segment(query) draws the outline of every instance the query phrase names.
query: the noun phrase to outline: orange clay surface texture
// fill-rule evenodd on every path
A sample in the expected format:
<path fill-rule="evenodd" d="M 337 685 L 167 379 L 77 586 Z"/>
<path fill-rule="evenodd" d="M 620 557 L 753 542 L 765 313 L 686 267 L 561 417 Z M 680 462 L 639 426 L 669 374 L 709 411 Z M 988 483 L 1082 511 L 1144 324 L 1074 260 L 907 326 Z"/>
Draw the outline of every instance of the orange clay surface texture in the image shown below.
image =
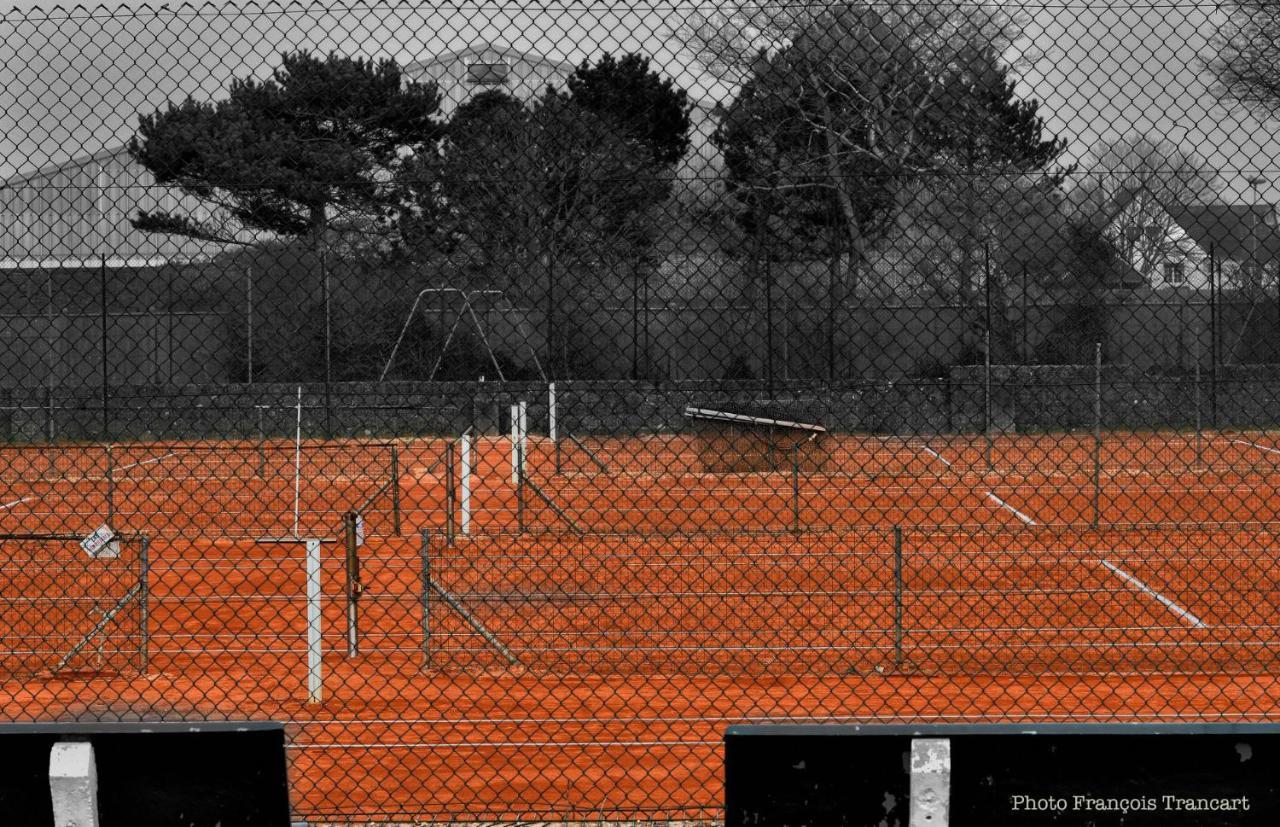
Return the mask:
<path fill-rule="evenodd" d="M 523 485 L 513 482 L 509 440 L 483 437 L 475 444 L 468 536 L 461 536 L 459 467 L 442 442 L 136 444 L 112 447 L 8 448 L 0 530 L 86 533 L 102 523 L 150 536 L 147 669 L 115 673 L 113 651 L 87 652 L 70 672 L 8 677 L 0 685 L 0 705 L 7 720 L 89 717 L 96 719 L 273 719 L 287 722 L 292 806 L 299 818 L 712 818 L 721 812 L 720 739 L 727 724 L 752 721 L 1250 720 L 1274 717 L 1280 704 L 1277 631 L 1280 446 L 1269 434 L 1054 435 L 915 439 L 827 437 L 823 470 L 708 473 L 693 436 L 587 440 L 570 446 L 531 440 Z M 359 653 L 347 656 L 348 579 L 340 543 L 322 545 L 323 696 L 307 700 L 304 546 L 255 538 L 338 537 L 344 511 L 363 512 L 369 539 L 360 550 Z M 35 558 L 3 569 L 6 600 L 46 593 L 60 582 Z M 6 648 L 31 648 L 49 619 L 7 609 Z"/>

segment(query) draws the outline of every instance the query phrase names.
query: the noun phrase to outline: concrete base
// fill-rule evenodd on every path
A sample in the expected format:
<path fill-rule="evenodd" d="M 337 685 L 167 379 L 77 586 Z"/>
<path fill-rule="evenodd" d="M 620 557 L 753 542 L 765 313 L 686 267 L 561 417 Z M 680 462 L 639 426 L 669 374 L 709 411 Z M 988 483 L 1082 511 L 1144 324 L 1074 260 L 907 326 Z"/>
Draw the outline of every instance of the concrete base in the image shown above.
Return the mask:
<path fill-rule="evenodd" d="M 909 827 L 947 827 L 949 822 L 950 804 L 951 761 L 950 742 L 948 738 L 914 738 L 911 744 L 911 759 Z"/>
<path fill-rule="evenodd" d="M 56 742 L 50 751 L 49 779 L 55 827 L 99 827 L 97 775 L 92 745 L 88 741 Z"/>

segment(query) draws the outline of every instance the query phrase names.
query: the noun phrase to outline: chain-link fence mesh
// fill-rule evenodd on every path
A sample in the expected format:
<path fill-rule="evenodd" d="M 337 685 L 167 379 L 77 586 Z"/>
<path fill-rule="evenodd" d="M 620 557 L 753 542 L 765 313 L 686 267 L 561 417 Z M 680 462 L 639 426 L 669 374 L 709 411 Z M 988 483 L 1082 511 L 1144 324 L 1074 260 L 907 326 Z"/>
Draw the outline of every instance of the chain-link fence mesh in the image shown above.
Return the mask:
<path fill-rule="evenodd" d="M 308 821 L 717 820 L 722 728 L 748 721 L 1255 720 L 1279 707 L 1280 319 L 1275 117 L 1280 108 L 1280 3 L 670 1 L 626 4 L 267 4 L 10 10 L 0 30 L 0 715 L 12 721 L 278 719 L 288 723 L 292 809 Z"/>

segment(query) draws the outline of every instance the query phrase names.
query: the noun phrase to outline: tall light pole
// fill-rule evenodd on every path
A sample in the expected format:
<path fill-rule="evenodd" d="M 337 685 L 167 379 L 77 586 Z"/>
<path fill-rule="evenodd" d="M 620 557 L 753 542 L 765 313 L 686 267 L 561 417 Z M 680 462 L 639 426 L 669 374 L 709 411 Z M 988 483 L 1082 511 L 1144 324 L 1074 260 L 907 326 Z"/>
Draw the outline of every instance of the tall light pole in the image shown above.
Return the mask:
<path fill-rule="evenodd" d="M 1250 226 L 1250 248 L 1249 252 L 1250 258 L 1249 264 L 1251 277 L 1256 279 L 1260 287 L 1262 283 L 1261 267 L 1258 260 L 1258 209 L 1261 202 L 1261 197 L 1260 193 L 1261 187 L 1267 183 L 1267 179 L 1258 173 L 1246 179 L 1254 192 L 1254 200 L 1250 210 L 1251 221 Z"/>

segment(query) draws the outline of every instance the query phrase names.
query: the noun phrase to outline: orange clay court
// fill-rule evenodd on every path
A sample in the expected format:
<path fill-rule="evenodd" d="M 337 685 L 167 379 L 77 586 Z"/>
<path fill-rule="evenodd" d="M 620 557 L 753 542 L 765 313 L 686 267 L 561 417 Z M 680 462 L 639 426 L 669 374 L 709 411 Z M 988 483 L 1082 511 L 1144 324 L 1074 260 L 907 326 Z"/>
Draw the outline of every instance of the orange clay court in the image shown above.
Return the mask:
<path fill-rule="evenodd" d="M 557 447 L 533 438 L 520 482 L 513 482 L 510 439 L 485 436 L 475 443 L 463 535 L 460 473 L 445 440 L 342 442 L 218 442 L 7 448 L 0 531 L 85 535 L 101 524 L 150 535 L 145 671 L 82 669 L 5 677 L 0 694 L 8 718 L 117 714 L 278 719 L 288 723 L 292 807 L 301 817 L 352 816 L 535 818 L 541 816 L 713 818 L 721 808 L 719 742 L 726 724 L 756 720 L 1016 720 L 1265 717 L 1280 708 L 1277 622 L 1280 440 L 1261 432 L 1068 435 L 907 438 L 831 436 L 829 470 L 707 473 L 690 436 L 585 439 Z M 322 538 L 323 693 L 308 702 L 305 537 Z M 343 513 L 361 513 L 368 538 L 359 549 L 358 655 L 348 653 L 348 576 L 341 539 Z M 22 638 L 24 594 L 50 585 L 6 570 L 10 637 Z M 117 639 L 108 633 L 96 656 L 108 660 Z M 5 651 L 0 670 L 12 674 L 15 653 Z"/>

